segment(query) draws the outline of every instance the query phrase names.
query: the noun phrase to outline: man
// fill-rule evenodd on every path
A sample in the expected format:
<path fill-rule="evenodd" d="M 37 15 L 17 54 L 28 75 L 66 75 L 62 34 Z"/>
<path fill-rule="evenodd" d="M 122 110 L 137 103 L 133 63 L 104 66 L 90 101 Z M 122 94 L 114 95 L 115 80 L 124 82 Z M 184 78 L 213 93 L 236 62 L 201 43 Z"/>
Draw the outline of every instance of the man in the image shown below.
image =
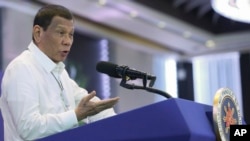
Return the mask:
<path fill-rule="evenodd" d="M 93 122 L 101 119 L 115 115 L 115 113 L 112 107 L 120 99 L 117 97 L 105 100 L 101 100 L 95 96 L 96 92 L 94 91 L 88 94 L 88 93 L 85 89 L 81 88 L 68 76 L 63 63 L 70 51 L 73 40 L 74 30 L 74 22 L 72 14 L 69 10 L 62 6 L 56 5 L 47 5 L 39 10 L 35 17 L 33 27 L 32 40 L 27 49 L 12 61 L 5 70 L 2 82 L 1 110 L 4 120 L 4 135 L 5 141 L 14 141 L 33 140 L 71 129 L 80 125 Z"/>

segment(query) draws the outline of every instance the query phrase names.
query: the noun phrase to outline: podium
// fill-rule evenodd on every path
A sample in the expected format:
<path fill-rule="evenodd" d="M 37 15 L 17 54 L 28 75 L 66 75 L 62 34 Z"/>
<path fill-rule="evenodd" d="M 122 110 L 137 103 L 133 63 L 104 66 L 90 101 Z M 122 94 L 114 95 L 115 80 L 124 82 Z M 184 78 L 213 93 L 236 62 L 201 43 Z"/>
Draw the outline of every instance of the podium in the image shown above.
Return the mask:
<path fill-rule="evenodd" d="M 206 105 L 183 99 L 175 98 L 171 98 L 166 100 L 133 110 L 123 113 L 119 114 L 115 116 L 104 119 L 79 127 L 40 139 L 39 141 L 107 141 L 216 141 L 213 125 L 212 116 L 212 106 Z"/>

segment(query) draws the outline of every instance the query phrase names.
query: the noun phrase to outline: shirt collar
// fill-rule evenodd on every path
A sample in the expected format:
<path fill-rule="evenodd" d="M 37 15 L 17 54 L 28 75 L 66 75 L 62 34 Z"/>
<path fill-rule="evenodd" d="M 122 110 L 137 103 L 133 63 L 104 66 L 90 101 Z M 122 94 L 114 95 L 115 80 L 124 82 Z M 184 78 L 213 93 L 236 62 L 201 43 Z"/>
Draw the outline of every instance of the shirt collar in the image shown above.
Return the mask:
<path fill-rule="evenodd" d="M 53 72 L 61 74 L 65 67 L 65 66 L 63 62 L 55 63 L 45 54 L 35 45 L 33 41 L 29 44 L 28 48 L 37 60 L 42 67 L 48 72 L 50 73 Z"/>

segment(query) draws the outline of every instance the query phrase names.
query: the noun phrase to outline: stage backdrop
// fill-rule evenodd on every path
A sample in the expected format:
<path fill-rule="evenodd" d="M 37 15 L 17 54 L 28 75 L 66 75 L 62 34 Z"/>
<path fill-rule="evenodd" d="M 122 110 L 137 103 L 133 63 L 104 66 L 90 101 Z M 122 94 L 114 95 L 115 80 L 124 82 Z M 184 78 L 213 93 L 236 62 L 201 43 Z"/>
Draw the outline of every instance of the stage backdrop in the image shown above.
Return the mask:
<path fill-rule="evenodd" d="M 81 87 L 86 88 L 90 93 L 92 90 L 96 90 L 97 94 L 100 98 L 105 98 L 109 97 L 109 92 L 105 91 L 110 89 L 110 85 L 109 85 L 108 81 L 107 81 L 103 79 L 104 75 L 96 71 L 96 65 L 99 61 L 103 60 L 104 61 L 108 61 L 108 51 L 109 45 L 110 45 L 108 40 L 88 35 L 82 33 L 76 32 L 74 35 L 74 42 L 72 46 L 71 51 L 66 61 L 65 60 L 66 68 L 68 71 L 71 78 L 75 80 Z M 109 79 L 108 77 L 105 78 Z"/>

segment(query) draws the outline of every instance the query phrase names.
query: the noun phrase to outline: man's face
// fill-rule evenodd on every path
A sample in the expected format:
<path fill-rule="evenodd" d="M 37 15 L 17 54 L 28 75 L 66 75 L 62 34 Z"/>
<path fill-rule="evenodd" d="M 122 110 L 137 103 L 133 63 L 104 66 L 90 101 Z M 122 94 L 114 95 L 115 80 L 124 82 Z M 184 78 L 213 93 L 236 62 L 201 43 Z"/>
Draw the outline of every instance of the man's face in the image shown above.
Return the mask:
<path fill-rule="evenodd" d="M 38 47 L 51 59 L 56 63 L 61 62 L 59 61 L 64 61 L 69 53 L 73 42 L 74 27 L 74 23 L 73 20 L 68 20 L 64 18 L 57 16 L 52 19 L 51 23 L 48 27 L 46 31 L 45 32 L 42 28 L 41 31 L 40 41 L 38 43 Z"/>

